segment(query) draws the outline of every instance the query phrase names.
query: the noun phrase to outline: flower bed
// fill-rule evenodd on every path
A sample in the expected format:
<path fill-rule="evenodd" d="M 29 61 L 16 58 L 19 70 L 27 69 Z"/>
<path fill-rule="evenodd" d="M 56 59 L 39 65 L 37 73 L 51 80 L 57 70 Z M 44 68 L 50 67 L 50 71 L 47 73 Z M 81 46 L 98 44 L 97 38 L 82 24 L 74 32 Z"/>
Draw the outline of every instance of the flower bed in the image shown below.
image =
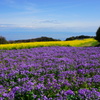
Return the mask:
<path fill-rule="evenodd" d="M 67 100 L 99 100 L 100 98 L 100 47 L 39 47 L 37 48 L 26 49 L 14 50 L 0 50 L 0 100 Z"/>

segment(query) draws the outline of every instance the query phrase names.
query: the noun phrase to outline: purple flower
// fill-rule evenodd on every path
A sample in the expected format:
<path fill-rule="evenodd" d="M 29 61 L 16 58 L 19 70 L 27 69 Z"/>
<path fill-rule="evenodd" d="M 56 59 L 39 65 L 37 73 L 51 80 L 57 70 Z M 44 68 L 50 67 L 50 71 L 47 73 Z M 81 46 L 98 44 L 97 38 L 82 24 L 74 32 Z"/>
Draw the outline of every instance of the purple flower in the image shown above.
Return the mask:
<path fill-rule="evenodd" d="M 0 100 L 4 100 L 4 98 L 2 97 L 0 97 Z"/>
<path fill-rule="evenodd" d="M 8 94 L 8 96 L 10 100 L 14 100 L 15 95 L 13 91 L 10 91 Z"/>
<path fill-rule="evenodd" d="M 81 89 L 77 91 L 79 92 L 78 93 L 82 95 L 86 95 L 86 93 L 90 93 L 90 90 L 86 89 Z"/>
<path fill-rule="evenodd" d="M 100 92 L 96 92 L 96 94 L 100 99 Z"/>
<path fill-rule="evenodd" d="M 37 82 L 32 83 L 34 82 L 28 81 L 27 84 L 31 86 L 32 86 Z"/>
<path fill-rule="evenodd" d="M 66 93 L 64 94 L 69 95 L 74 95 L 74 92 L 72 90 L 68 90 L 64 92 Z"/>
<path fill-rule="evenodd" d="M 49 99 L 45 96 L 43 96 L 43 100 L 47 100 Z"/>
<path fill-rule="evenodd" d="M 36 89 L 45 89 L 44 84 L 39 83 L 36 87 L 38 88 Z"/>
<path fill-rule="evenodd" d="M 16 93 L 16 91 L 20 90 L 20 87 L 17 86 L 12 89 L 13 93 Z"/>
<path fill-rule="evenodd" d="M 100 92 L 96 91 L 98 90 L 94 88 L 92 88 L 92 93 L 96 95 L 96 96 L 100 98 Z"/>
<path fill-rule="evenodd" d="M 93 78 L 94 82 L 100 82 L 100 75 L 95 75 Z"/>
<path fill-rule="evenodd" d="M 33 93 L 33 98 L 36 98 L 38 96 L 34 94 Z"/>
<path fill-rule="evenodd" d="M 8 94 L 7 93 L 3 93 L 4 98 L 5 97 L 8 97 Z"/>

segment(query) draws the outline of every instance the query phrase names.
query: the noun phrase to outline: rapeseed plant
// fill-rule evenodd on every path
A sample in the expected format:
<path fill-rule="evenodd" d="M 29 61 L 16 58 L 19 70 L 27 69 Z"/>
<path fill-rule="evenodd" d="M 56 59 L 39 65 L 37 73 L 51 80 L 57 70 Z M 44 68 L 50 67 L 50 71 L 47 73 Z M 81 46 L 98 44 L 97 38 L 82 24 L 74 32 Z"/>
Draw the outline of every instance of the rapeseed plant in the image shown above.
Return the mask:
<path fill-rule="evenodd" d="M 92 43 L 96 42 L 96 40 L 92 38 L 88 38 L 90 39 L 77 40 L 67 41 L 53 41 L 39 42 L 32 42 L 24 43 L 20 43 L 6 44 L 2 44 L 0 45 L 0 49 L 4 49 L 8 50 L 15 49 L 19 49 L 30 48 L 39 47 L 43 47 L 56 46 L 69 46 L 80 47 L 84 44 L 88 43 Z"/>

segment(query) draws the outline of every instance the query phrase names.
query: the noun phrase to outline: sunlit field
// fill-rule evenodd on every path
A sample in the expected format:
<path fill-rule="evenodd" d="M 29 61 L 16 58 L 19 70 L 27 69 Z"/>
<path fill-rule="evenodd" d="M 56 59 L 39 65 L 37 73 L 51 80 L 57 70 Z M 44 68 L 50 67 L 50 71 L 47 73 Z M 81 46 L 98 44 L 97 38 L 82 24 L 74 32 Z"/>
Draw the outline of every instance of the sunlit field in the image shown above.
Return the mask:
<path fill-rule="evenodd" d="M 98 42 L 94 39 L 92 38 L 89 39 L 78 40 L 68 41 L 55 41 L 41 42 L 34 42 L 22 43 L 8 44 L 0 44 L 0 49 L 10 50 L 13 49 L 20 49 L 29 48 L 42 47 L 56 46 L 69 46 L 78 47 L 87 46 L 91 46 L 96 43 Z M 88 44 L 90 45 L 85 45 Z"/>

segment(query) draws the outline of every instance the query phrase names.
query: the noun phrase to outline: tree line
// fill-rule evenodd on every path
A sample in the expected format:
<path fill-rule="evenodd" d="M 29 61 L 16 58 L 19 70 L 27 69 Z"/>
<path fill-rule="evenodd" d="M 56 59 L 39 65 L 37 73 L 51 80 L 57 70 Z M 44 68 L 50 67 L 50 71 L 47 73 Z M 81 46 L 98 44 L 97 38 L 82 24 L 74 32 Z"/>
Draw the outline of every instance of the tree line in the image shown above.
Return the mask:
<path fill-rule="evenodd" d="M 66 41 L 73 40 L 77 39 L 80 40 L 88 38 L 95 38 L 95 36 L 87 36 L 82 35 L 78 36 L 74 36 L 67 38 L 66 37 Z"/>

